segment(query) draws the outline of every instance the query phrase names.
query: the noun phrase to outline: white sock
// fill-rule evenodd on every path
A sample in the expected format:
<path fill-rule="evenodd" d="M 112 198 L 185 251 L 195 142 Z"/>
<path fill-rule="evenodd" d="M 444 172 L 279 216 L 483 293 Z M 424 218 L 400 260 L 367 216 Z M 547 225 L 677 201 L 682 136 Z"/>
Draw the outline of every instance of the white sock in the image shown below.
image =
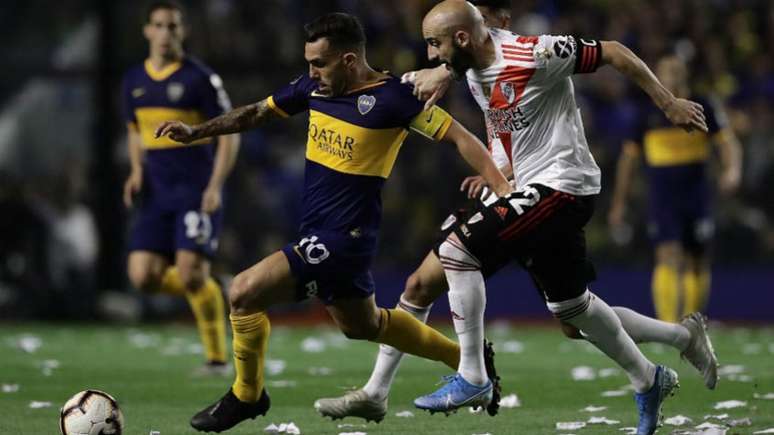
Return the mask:
<path fill-rule="evenodd" d="M 379 350 L 371 376 L 363 389 L 371 398 L 378 400 L 384 400 L 388 395 L 393 381 L 398 369 L 401 360 L 404 354 L 398 350 L 390 346 L 380 343 Z M 424 323 L 427 321 L 432 305 L 425 307 L 420 307 L 407 302 L 401 294 L 400 302 L 397 304 L 396 309 L 404 310 L 412 315 L 418 320 Z"/>
<path fill-rule="evenodd" d="M 689 330 L 680 324 L 671 323 L 662 321 L 642 315 L 630 309 L 623 307 L 612 307 L 621 322 L 622 326 L 635 343 L 642 343 L 651 342 L 660 343 L 674 347 L 681 352 L 685 350 L 690 343 L 691 338 Z"/>
<path fill-rule="evenodd" d="M 448 296 L 453 318 L 454 327 L 458 337 L 460 348 L 460 362 L 458 371 L 467 382 L 477 386 L 484 386 L 488 381 L 486 373 L 483 353 L 484 327 L 483 320 L 486 301 L 484 278 L 480 270 L 480 263 L 457 241 L 448 239 L 440 246 L 439 255 L 449 286 Z"/>
<path fill-rule="evenodd" d="M 583 331 L 593 344 L 621 366 L 629 377 L 636 391 L 640 393 L 645 392 L 651 388 L 655 379 L 656 366 L 645 357 L 630 337 L 622 327 L 621 322 L 614 311 L 601 299 L 587 290 L 584 294 L 574 299 L 556 303 L 552 302 L 547 303 L 550 311 L 559 319 L 569 323 Z"/>

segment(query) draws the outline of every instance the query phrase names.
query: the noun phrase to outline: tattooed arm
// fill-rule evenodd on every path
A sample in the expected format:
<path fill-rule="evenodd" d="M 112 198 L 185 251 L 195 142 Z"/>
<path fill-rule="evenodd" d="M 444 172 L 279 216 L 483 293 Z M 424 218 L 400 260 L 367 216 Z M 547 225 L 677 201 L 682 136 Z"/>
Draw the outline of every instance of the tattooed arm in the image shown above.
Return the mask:
<path fill-rule="evenodd" d="M 188 143 L 202 138 L 218 136 L 245 131 L 259 126 L 269 120 L 281 117 L 278 113 L 270 107 L 268 101 L 265 99 L 257 103 L 241 107 L 197 125 L 191 126 L 179 121 L 165 121 L 155 130 L 155 137 L 169 136 L 169 138 L 177 142 Z"/>

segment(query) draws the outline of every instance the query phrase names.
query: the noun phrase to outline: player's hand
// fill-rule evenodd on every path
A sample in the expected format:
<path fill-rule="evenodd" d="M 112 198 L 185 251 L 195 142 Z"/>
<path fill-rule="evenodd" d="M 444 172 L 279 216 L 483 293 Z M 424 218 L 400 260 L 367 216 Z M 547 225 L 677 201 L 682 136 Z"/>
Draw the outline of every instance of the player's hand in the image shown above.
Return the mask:
<path fill-rule="evenodd" d="M 726 169 L 721 173 L 719 181 L 719 189 L 722 195 L 731 195 L 735 193 L 738 189 L 741 183 L 741 175 L 739 171 L 731 169 Z"/>
<path fill-rule="evenodd" d="M 618 228 L 625 224 L 624 215 L 625 217 L 625 209 L 624 205 L 614 202 L 613 203 L 608 213 L 608 222 L 609 226 L 613 229 Z"/>
<path fill-rule="evenodd" d="M 479 198 L 484 190 L 487 190 L 486 196 L 480 198 L 483 200 L 487 199 L 492 192 L 488 187 L 487 183 L 483 177 L 479 175 L 475 176 L 470 176 L 465 178 L 462 182 L 460 188 L 460 192 L 467 192 L 467 197 L 471 199 Z"/>
<path fill-rule="evenodd" d="M 203 193 L 201 207 L 201 211 L 205 213 L 209 214 L 213 213 L 221 207 L 222 202 L 222 198 L 220 189 L 213 188 L 208 186 Z"/>
<path fill-rule="evenodd" d="M 417 71 L 412 71 L 404 74 L 401 79 L 402 83 L 410 83 L 414 85 L 414 94 L 418 99 L 426 102 L 424 110 L 430 109 L 447 91 L 452 81 L 451 74 L 445 66 L 442 65 L 433 69 L 425 69 Z"/>
<path fill-rule="evenodd" d="M 708 132 L 704 110 L 701 104 L 688 100 L 679 98 L 675 98 L 663 108 L 664 113 L 671 123 L 690 132 L 697 129 L 703 132 Z"/>
<path fill-rule="evenodd" d="M 155 138 L 167 136 L 174 141 L 184 143 L 188 143 L 196 139 L 193 127 L 179 121 L 165 121 L 155 130 Z"/>
<path fill-rule="evenodd" d="M 133 205 L 133 196 L 138 193 L 139 193 L 142 187 L 143 176 L 141 171 L 133 170 L 125 182 L 124 186 L 123 195 L 123 199 L 124 203 L 127 208 L 131 208 Z"/>

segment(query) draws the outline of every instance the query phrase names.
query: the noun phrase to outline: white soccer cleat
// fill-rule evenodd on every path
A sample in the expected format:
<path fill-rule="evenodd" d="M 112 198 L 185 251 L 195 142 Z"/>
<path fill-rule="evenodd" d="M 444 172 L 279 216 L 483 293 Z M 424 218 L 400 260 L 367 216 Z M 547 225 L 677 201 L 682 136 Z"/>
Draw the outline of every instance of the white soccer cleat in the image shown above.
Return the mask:
<path fill-rule="evenodd" d="M 681 321 L 681 325 L 685 327 L 689 330 L 691 336 L 691 340 L 686 350 L 681 353 L 681 357 L 688 361 L 699 371 L 703 378 L 705 385 L 708 389 L 714 389 L 718 379 L 718 361 L 712 344 L 707 332 L 707 328 L 704 316 L 700 313 L 696 312 L 687 316 Z"/>
<path fill-rule="evenodd" d="M 325 398 L 319 399 L 314 403 L 314 407 L 323 417 L 330 417 L 334 420 L 346 417 L 358 417 L 370 421 L 380 422 L 386 416 L 388 399 L 386 398 L 382 400 L 372 399 L 363 389 L 356 389 L 348 392 L 342 396 L 335 398 Z"/>

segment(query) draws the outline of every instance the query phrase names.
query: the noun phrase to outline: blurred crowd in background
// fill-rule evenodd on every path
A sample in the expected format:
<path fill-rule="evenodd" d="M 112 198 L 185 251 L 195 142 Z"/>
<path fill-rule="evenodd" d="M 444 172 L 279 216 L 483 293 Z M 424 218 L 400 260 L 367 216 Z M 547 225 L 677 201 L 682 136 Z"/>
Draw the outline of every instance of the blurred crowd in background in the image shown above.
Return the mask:
<path fill-rule="evenodd" d="M 45 0 L 6 3 L 0 10 L 0 31 L 3 35 L 3 78 L 0 82 L 0 313 L 46 317 L 58 315 L 89 317 L 95 309 L 92 294 L 108 289 L 126 290 L 124 242 L 132 214 L 121 206 L 120 189 L 128 170 L 125 127 L 120 118 L 119 86 L 123 70 L 144 60 L 148 48 L 140 30 L 144 20 L 143 2 L 67 0 L 54 7 Z M 766 0 L 521 0 L 513 2 L 513 31 L 524 35 L 548 33 L 621 41 L 652 66 L 664 54 L 677 54 L 690 62 L 692 91 L 722 101 L 731 125 L 743 144 L 744 163 L 742 188 L 733 196 L 715 198 L 717 237 L 714 249 L 716 267 L 765 267 L 774 261 L 774 201 L 769 193 L 774 179 L 774 2 Z M 429 65 L 421 32 L 421 16 L 436 2 L 428 0 L 185 0 L 189 35 L 186 50 L 219 72 L 235 106 L 258 101 L 308 69 L 303 58 L 303 23 L 327 11 L 345 11 L 359 15 L 367 31 L 369 64 L 398 74 Z M 222 274 L 236 273 L 293 238 L 300 207 L 306 117 L 298 116 L 243 135 L 239 162 L 227 185 L 225 226 L 215 270 Z M 597 263 L 647 268 L 652 253 L 645 228 L 647 191 L 642 171 L 628 216 L 629 227 L 611 233 L 606 217 L 618 153 L 649 100 L 615 71 L 606 67 L 596 74 L 575 79 L 589 143 L 603 173 L 603 190 L 596 215 L 588 228 L 590 253 Z M 439 224 L 461 197 L 457 188 L 469 170 L 449 147 L 410 135 L 384 193 L 384 221 L 377 267 L 404 269 L 408 273 L 430 249 Z M 483 117 L 461 83 L 440 104 L 483 139 Z"/>

